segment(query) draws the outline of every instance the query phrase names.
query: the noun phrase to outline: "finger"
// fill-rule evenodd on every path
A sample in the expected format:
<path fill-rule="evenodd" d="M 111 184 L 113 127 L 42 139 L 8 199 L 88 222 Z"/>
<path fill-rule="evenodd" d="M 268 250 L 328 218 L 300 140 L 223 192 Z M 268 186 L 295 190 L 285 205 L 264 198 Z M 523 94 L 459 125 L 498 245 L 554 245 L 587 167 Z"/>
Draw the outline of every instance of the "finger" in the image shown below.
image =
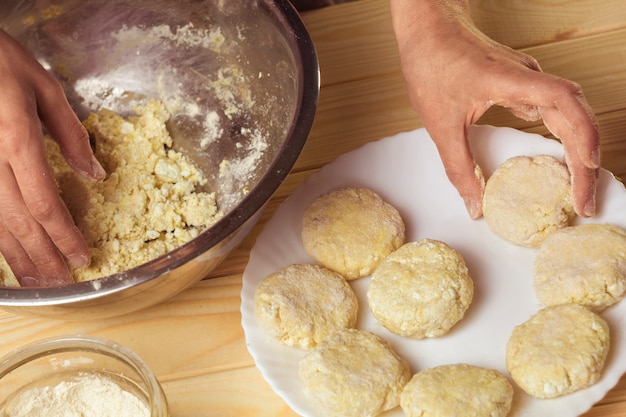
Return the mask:
<path fill-rule="evenodd" d="M 534 57 L 523 52 L 517 50 L 513 50 L 517 57 L 520 63 L 529 69 L 538 72 L 542 72 L 542 69 L 538 61 Z"/>
<path fill-rule="evenodd" d="M 562 142 L 566 153 L 566 160 L 572 179 L 572 192 L 576 213 L 587 218 L 595 214 L 595 193 L 597 170 L 600 165 L 600 142 L 597 122 L 590 107 L 584 98 L 581 88 L 576 83 L 548 74 L 525 70 L 513 77 L 525 81 L 506 86 L 497 86 L 505 93 L 497 104 L 512 108 L 519 106 L 536 106 L 546 126 L 554 136 Z"/>
<path fill-rule="evenodd" d="M 590 168 L 587 163 L 580 158 L 580 152 L 576 149 L 577 144 L 572 137 L 573 133 L 570 131 L 569 126 L 558 109 L 549 108 L 545 109 L 540 109 L 544 122 L 555 135 L 560 138 L 564 146 L 566 163 L 570 172 L 573 202 L 576 213 L 583 217 L 589 217 L 595 215 L 596 205 L 596 185 L 598 172 L 598 168 Z"/>
<path fill-rule="evenodd" d="M 33 278 L 40 279 L 39 286 L 45 286 L 72 283 L 70 272 L 63 258 L 43 228 L 31 215 L 28 208 L 24 203 L 21 192 L 14 178 L 12 168 L 7 164 L 1 164 L 0 169 L 0 181 L 4 188 L 2 197 L 0 201 L 0 213 L 2 213 L 2 223 L 6 229 L 21 246 L 39 273 L 39 276 L 32 277 L 31 271 L 18 278 Z M 19 257 L 24 266 L 27 262 L 17 251 L 13 256 Z M 13 261 L 20 272 L 14 270 L 14 273 L 21 273 L 22 266 L 18 265 Z M 11 245 L 11 240 L 6 244 Z"/>
<path fill-rule="evenodd" d="M 523 70 L 518 74 L 510 76 L 514 78 L 525 82 L 495 86 L 496 91 L 500 91 L 501 96 L 495 103 L 511 109 L 535 107 L 542 117 L 547 128 L 568 148 L 577 151 L 579 160 L 589 168 L 600 168 L 600 142 L 597 122 L 591 108 L 584 97 L 580 86 L 573 82 L 548 74 L 533 71 Z M 558 112 L 552 112 L 545 118 L 545 109 L 554 109 Z"/>
<path fill-rule="evenodd" d="M 31 287 L 42 286 L 44 281 L 36 267 L 20 244 L 0 221 L 0 251 L 19 283 L 23 287 Z"/>
<path fill-rule="evenodd" d="M 581 164 L 572 164 L 570 161 L 569 168 L 571 173 L 574 208 L 577 214 L 583 217 L 590 217 L 594 215 L 596 211 L 596 190 L 599 171 L 598 169 L 591 169 Z"/>
<path fill-rule="evenodd" d="M 47 235 L 65 258 L 75 267 L 83 267 L 89 263 L 89 249 L 81 233 L 59 195 L 51 172 L 43 174 L 35 174 L 25 178 L 23 174 L 15 175 L 19 178 L 19 187 L 28 211 L 41 226 Z"/>
<path fill-rule="evenodd" d="M 465 126 L 444 125 L 440 123 L 431 128 L 430 134 L 437 147 L 441 159 L 444 166 L 447 177 L 463 199 L 469 214 L 472 219 L 478 219 L 482 214 L 482 201 L 484 190 L 484 178 L 479 166 L 475 162 L 471 153 L 468 140 Z"/>
<path fill-rule="evenodd" d="M 26 206 L 26 210 L 41 227 L 52 242 L 71 264 L 77 267 L 85 266 L 89 261 L 89 250 L 84 238 L 75 224 L 59 194 L 53 174 L 48 164 L 42 142 L 41 133 L 35 133 L 21 132 L 27 137 L 35 137 L 31 140 L 21 141 L 20 146 L 14 146 L 14 160 L 22 162 L 18 164 L 13 164 L 5 174 L 4 181 L 11 181 L 17 185 L 13 198 Z M 37 248 L 35 241 L 31 247 L 25 247 L 23 239 L 28 239 L 28 236 L 16 236 L 32 259 Z M 18 207 L 16 212 L 25 211 Z M 50 258 L 53 263 L 57 258 Z"/>
<path fill-rule="evenodd" d="M 562 94 L 555 99 L 554 106 L 558 113 L 550 113 L 547 123 L 544 117 L 544 122 L 550 131 L 563 142 L 565 146 L 576 150 L 578 157 L 587 168 L 600 168 L 600 142 L 598 125 L 592 110 L 584 98 L 582 91 L 578 85 L 565 81 L 569 93 Z"/>
<path fill-rule="evenodd" d="M 534 71 L 538 72 L 542 72 L 542 69 L 538 61 L 532 56 L 528 54 L 499 43 L 487 37 L 487 42 L 491 44 L 493 48 L 497 51 L 497 54 L 507 58 L 512 62 L 518 63 L 527 68 Z"/>
<path fill-rule="evenodd" d="M 65 158 L 72 168 L 88 179 L 101 182 L 105 177 L 105 171 L 94 155 L 90 145 L 88 133 L 70 106 L 60 84 L 47 73 L 40 78 L 37 88 L 37 101 L 41 119 L 51 135 L 58 143 Z"/>

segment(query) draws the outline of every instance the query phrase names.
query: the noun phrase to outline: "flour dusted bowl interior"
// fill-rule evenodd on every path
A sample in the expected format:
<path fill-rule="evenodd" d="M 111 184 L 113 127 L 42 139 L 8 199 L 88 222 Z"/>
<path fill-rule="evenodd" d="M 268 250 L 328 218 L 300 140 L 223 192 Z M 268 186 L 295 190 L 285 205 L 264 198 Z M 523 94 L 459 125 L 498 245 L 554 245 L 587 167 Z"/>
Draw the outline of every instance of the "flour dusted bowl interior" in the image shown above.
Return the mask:
<path fill-rule="evenodd" d="M 201 168 L 207 180 L 203 190 L 215 192 L 218 208 L 225 214 L 217 223 L 183 246 L 138 267 L 91 281 L 54 288 L 0 288 L 0 307 L 18 313 L 66 319 L 85 319 L 125 314 L 163 301 L 205 277 L 251 230 L 268 200 L 292 168 L 306 141 L 316 109 L 319 87 L 319 68 L 313 45 L 299 16 L 287 0 L 251 0 L 239 2 L 225 2 L 216 0 L 154 1 L 107 0 L 14 0 L 0 4 L 0 27 L 12 35 L 61 81 L 70 102 L 81 119 L 105 107 L 125 116 L 132 114 L 134 108 L 150 99 L 161 100 L 171 116 L 166 125 L 174 141 L 173 148 L 183 153 Z"/>

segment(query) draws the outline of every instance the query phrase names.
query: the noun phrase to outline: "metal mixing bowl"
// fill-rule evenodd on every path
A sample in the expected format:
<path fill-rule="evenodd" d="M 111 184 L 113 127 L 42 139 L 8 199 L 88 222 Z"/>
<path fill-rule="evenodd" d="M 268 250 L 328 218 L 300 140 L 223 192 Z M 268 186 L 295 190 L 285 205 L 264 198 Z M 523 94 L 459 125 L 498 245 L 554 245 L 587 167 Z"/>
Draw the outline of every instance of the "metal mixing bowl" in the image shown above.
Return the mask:
<path fill-rule="evenodd" d="M 65 287 L 36 289 L 0 288 L 0 307 L 18 313 L 65 319 L 89 319 L 125 314 L 165 300 L 202 279 L 246 236 L 257 221 L 266 203 L 292 168 L 304 145 L 314 118 L 319 90 L 319 68 L 316 54 L 310 38 L 299 16 L 287 0 L 149 0 L 3 0 L 0 5 L 0 26 L 17 39 L 50 71 L 61 80 L 70 101 L 80 118 L 104 106 L 125 115 L 146 98 L 157 98 L 163 101 L 172 115 L 167 127 L 174 138 L 174 147 L 187 155 L 201 167 L 209 180 L 206 189 L 216 192 L 218 204 L 226 216 L 195 239 L 164 256 L 125 272 Z M 223 161 L 228 161 L 226 170 L 219 168 Z"/>

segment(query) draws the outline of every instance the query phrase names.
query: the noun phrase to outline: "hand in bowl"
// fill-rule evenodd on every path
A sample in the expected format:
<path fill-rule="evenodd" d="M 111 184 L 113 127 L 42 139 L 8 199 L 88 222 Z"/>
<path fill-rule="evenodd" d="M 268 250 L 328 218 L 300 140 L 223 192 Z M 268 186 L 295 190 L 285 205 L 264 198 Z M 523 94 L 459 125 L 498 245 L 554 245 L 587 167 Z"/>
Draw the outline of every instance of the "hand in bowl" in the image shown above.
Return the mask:
<path fill-rule="evenodd" d="M 399 48 L 402 68 L 407 84 L 410 99 L 437 147 L 448 177 L 464 200 L 470 216 L 475 219 L 481 216 L 484 179 L 472 156 L 467 139 L 467 126 L 475 122 L 493 105 L 505 107 L 517 116 L 529 120 L 543 119 L 544 124 L 564 145 L 566 162 L 571 173 L 574 208 L 579 215 L 586 217 L 595 214 L 595 195 L 597 171 L 600 165 L 599 133 L 593 112 L 584 97 L 580 86 L 568 80 L 542 72 L 535 59 L 498 43 L 487 37 L 476 28 L 471 19 L 467 0 L 391 0 L 392 20 Z"/>
<path fill-rule="evenodd" d="M 0 103 L 0 185 L 2 192 L 0 199 L 0 250 L 22 286 L 50 286 L 72 283 L 68 262 L 78 268 L 89 263 L 89 251 L 86 243 L 59 195 L 51 169 L 47 162 L 43 140 L 42 123 L 60 146 L 64 156 L 73 169 L 90 179 L 101 180 L 105 177 L 105 172 L 94 156 L 89 143 L 88 134 L 72 110 L 59 83 L 26 51 L 6 33 L 0 30 L 0 89 L 2 96 Z"/>

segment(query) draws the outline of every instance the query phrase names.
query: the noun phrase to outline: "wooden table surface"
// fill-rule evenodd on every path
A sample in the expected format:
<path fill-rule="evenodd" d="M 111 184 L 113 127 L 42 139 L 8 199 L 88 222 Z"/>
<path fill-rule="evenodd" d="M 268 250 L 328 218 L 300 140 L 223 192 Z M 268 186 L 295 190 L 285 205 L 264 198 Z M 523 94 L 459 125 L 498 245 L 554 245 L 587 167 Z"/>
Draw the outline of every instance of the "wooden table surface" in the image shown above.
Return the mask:
<path fill-rule="evenodd" d="M 261 416 L 276 417 L 296 415 L 270 388 L 256 368 L 246 348 L 239 310 L 242 273 L 256 237 L 279 204 L 309 175 L 341 154 L 352 150 L 367 142 L 422 126 L 408 102 L 402 78 L 386 0 L 359 0 L 354 2 L 308 12 L 303 15 L 317 48 L 320 60 L 322 85 L 318 112 L 309 140 L 293 171 L 271 200 L 259 223 L 239 247 L 205 280 L 162 304 L 127 316 L 87 322 L 69 322 L 18 316 L 0 311 L 0 356 L 28 342 L 55 335 L 88 334 L 106 337 L 126 345 L 140 354 L 159 377 L 168 398 L 172 417 L 226 416 Z M 513 1 L 481 0 L 470 1 L 475 22 L 488 35 L 500 42 L 535 56 L 545 70 L 573 80 L 581 84 L 600 121 L 604 167 L 626 179 L 626 6 L 625 0 Z M 626 377 L 584 416 L 621 417 L 626 415 Z M 501 109 L 493 109 L 480 122 L 513 127 L 526 131 L 547 134 L 542 124 L 518 120 Z"/>

